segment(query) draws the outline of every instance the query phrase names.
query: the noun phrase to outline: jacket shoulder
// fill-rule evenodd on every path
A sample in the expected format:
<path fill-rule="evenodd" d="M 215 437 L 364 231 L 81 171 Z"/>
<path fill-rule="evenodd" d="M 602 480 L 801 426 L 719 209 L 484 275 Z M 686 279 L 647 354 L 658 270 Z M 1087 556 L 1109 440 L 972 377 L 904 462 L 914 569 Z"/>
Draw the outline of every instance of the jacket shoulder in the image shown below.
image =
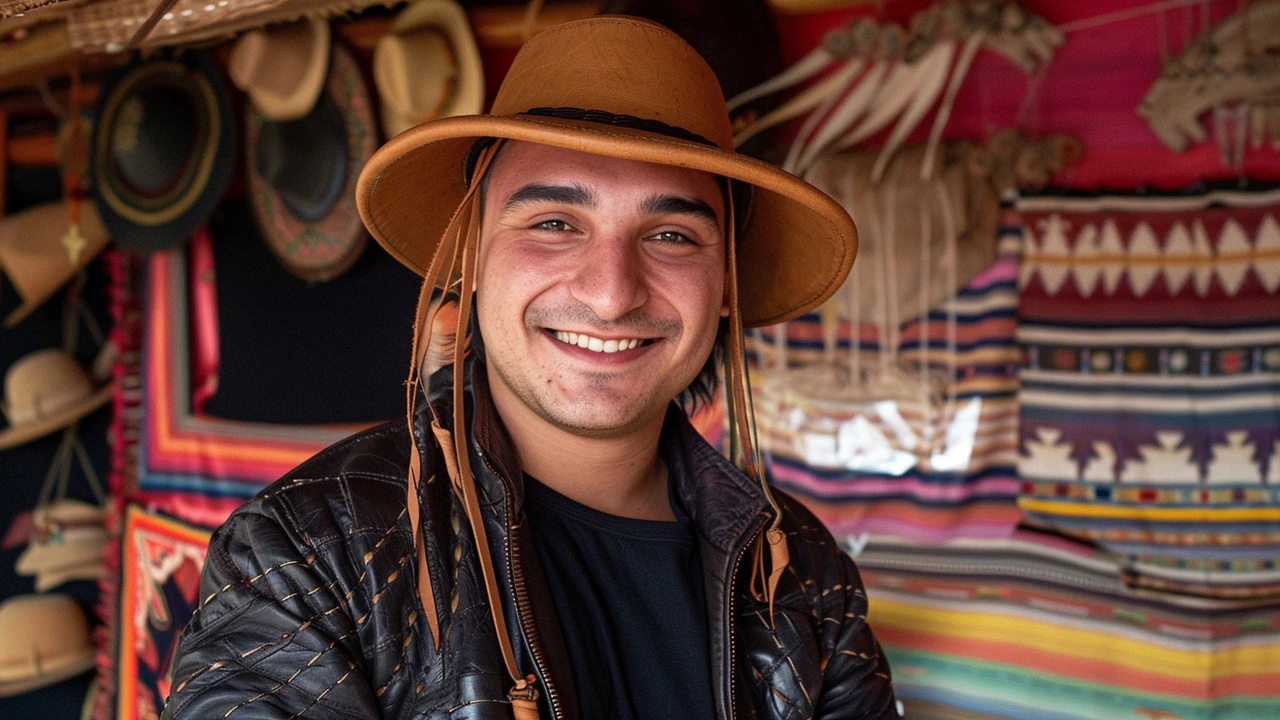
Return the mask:
<path fill-rule="evenodd" d="M 268 515 L 303 537 L 308 545 L 318 548 L 329 541 L 367 532 L 385 532 L 396 525 L 406 506 L 407 472 L 411 440 L 403 422 L 390 422 L 355 433 L 322 450 L 261 491 L 235 513 Z"/>

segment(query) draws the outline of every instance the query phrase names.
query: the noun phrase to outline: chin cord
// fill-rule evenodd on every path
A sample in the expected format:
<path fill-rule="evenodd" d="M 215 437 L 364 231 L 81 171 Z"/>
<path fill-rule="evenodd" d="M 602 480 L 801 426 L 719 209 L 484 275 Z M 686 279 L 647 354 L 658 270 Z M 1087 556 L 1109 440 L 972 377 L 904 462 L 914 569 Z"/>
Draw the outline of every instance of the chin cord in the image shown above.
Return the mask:
<path fill-rule="evenodd" d="M 428 354 L 439 310 L 452 300 L 430 301 L 434 289 L 460 285 L 453 339 L 453 434 L 433 414 L 431 430 L 440 448 L 452 488 L 462 502 L 464 513 L 473 535 L 498 643 L 513 684 L 508 694 L 516 720 L 538 720 L 536 677 L 520 676 L 505 617 L 505 611 L 490 551 L 485 524 L 470 463 L 464 388 L 464 359 L 469 345 L 468 338 L 480 237 L 479 182 L 502 143 L 498 141 L 482 151 L 472 175 L 472 182 L 450 222 L 424 276 L 415 316 L 412 358 L 407 387 L 407 424 L 416 444 L 410 456 L 407 508 L 417 556 L 417 587 L 436 650 L 441 642 L 438 613 L 421 530 L 419 490 L 422 462 L 414 428 L 423 364 Z"/>
<path fill-rule="evenodd" d="M 729 345 L 725 360 L 725 378 L 729 426 L 730 458 L 746 475 L 758 484 L 772 511 L 770 526 L 752 550 L 752 565 L 749 587 L 755 597 L 765 602 L 769 608 L 770 626 L 774 625 L 774 598 L 783 572 L 789 563 L 789 553 L 785 532 L 781 529 L 782 513 L 768 485 L 760 452 L 749 375 L 743 347 L 743 328 L 739 306 L 736 239 L 732 187 L 726 196 L 728 222 L 726 232 L 727 266 L 733 270 L 727 274 L 729 305 Z"/>

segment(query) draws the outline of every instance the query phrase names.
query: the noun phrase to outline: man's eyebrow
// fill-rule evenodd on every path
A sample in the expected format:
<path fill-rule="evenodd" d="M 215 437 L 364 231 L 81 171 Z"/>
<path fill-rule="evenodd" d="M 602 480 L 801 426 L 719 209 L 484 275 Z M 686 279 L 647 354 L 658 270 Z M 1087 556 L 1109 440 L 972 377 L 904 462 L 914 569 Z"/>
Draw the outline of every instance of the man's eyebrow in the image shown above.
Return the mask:
<path fill-rule="evenodd" d="M 598 204 L 597 198 L 591 189 L 580 185 L 554 185 L 534 183 L 524 186 L 512 194 L 505 203 L 502 212 L 505 213 L 524 205 L 542 202 L 548 202 L 587 207 L 594 207 Z"/>
<path fill-rule="evenodd" d="M 650 214 L 666 214 L 689 215 L 703 219 L 713 224 L 719 225 L 721 221 L 719 216 L 709 204 L 699 199 L 670 195 L 655 195 L 648 198 L 643 205 L 644 211 Z"/>

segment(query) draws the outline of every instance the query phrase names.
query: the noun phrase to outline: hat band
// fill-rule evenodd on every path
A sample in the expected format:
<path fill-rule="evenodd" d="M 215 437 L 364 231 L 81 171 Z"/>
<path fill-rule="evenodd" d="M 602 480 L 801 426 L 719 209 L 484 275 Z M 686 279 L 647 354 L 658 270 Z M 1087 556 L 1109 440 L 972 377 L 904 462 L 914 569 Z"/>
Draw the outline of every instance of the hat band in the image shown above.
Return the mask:
<path fill-rule="evenodd" d="M 561 119 L 584 121 L 615 126 L 644 131 L 699 143 L 718 148 L 717 144 L 702 136 L 680 127 L 667 124 L 660 121 L 630 115 L 610 113 L 606 111 L 564 107 L 540 107 L 528 110 L 521 114 L 551 117 Z"/>

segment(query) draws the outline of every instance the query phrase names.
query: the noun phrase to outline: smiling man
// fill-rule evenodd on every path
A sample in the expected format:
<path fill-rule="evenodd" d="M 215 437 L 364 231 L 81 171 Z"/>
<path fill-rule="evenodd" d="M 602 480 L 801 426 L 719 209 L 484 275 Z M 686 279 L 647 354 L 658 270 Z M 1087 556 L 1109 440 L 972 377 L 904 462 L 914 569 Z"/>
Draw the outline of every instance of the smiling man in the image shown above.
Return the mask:
<path fill-rule="evenodd" d="M 355 435 L 315 456 L 241 508 L 215 535 L 206 560 L 199 607 L 182 638 L 165 717 L 642 718 L 888 718 L 897 716 L 887 665 L 866 621 L 867 601 L 855 567 L 811 513 L 764 482 L 754 439 L 741 328 L 780 322 L 810 310 L 831 295 L 847 275 L 857 246 L 854 225 L 836 203 L 793 176 L 734 153 L 727 112 L 715 77 L 690 46 L 659 25 L 631 18 L 603 17 L 559 26 L 530 40 L 517 57 L 489 115 L 431 121 L 392 139 L 365 168 L 358 191 L 361 212 L 375 239 L 423 277 L 404 420 Z M 733 461 L 718 454 L 690 427 L 684 408 L 711 400 L 723 355 Z M 450 363 L 420 382 L 432 346 L 450 348 Z"/>

